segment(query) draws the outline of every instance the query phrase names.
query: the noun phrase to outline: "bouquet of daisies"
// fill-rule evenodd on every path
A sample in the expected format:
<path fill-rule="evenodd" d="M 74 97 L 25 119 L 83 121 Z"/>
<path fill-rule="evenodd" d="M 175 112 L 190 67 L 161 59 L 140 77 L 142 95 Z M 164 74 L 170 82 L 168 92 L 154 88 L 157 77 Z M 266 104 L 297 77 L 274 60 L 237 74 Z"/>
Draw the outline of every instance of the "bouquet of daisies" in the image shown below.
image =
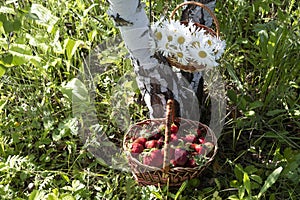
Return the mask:
<path fill-rule="evenodd" d="M 199 71 L 206 68 L 210 68 L 218 66 L 217 60 L 220 58 L 224 51 L 226 45 L 225 41 L 221 40 L 217 35 L 210 34 L 204 29 L 200 28 L 190 21 L 186 24 L 182 24 L 181 22 L 170 19 L 165 19 L 157 22 L 153 24 L 151 28 L 154 36 L 150 46 L 153 52 L 160 52 L 164 57 L 176 59 L 176 61 L 183 65 L 192 65 L 196 70 L 194 71 Z"/>

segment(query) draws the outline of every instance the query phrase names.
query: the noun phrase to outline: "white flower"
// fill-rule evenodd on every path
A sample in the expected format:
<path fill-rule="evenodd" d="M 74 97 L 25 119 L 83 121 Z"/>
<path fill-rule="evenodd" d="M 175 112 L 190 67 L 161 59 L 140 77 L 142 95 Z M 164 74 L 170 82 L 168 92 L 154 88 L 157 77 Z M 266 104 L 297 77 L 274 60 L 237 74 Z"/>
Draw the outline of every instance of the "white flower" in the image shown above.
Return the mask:
<path fill-rule="evenodd" d="M 213 52 L 206 48 L 202 47 L 191 47 L 189 50 L 189 54 L 191 55 L 192 59 L 196 61 L 199 65 L 203 65 L 207 67 L 208 68 L 214 67 L 218 65 L 219 64 L 215 61 L 215 57 Z"/>
<path fill-rule="evenodd" d="M 226 44 L 227 43 L 223 40 L 220 40 L 220 38 L 216 38 L 216 42 L 217 40 L 215 47 L 215 49 L 214 50 L 216 59 L 219 59 L 221 57 L 225 50 Z"/>
<path fill-rule="evenodd" d="M 226 45 L 225 42 L 216 37 L 211 35 L 204 29 L 197 26 L 190 20 L 186 25 L 178 21 L 165 19 L 161 19 L 152 26 L 154 42 L 150 40 L 150 44 L 151 50 L 157 51 L 161 52 L 163 56 L 168 57 L 172 57 L 185 66 L 189 63 L 197 63 L 208 68 L 214 67 L 218 65 L 215 59 L 219 59 L 223 53 Z"/>
<path fill-rule="evenodd" d="M 214 37 L 211 35 L 207 34 L 203 36 L 203 44 L 204 48 L 206 48 L 210 50 L 210 51 L 214 51 L 214 50 L 216 46 L 216 41 L 215 37 Z"/>
<path fill-rule="evenodd" d="M 184 65 L 187 65 L 191 59 L 191 57 L 187 49 L 176 49 L 178 50 L 174 50 L 174 56 L 177 60 L 180 63 Z"/>
<path fill-rule="evenodd" d="M 206 30 L 202 29 L 200 29 L 198 28 L 192 35 L 197 38 L 204 38 L 206 35 Z"/>

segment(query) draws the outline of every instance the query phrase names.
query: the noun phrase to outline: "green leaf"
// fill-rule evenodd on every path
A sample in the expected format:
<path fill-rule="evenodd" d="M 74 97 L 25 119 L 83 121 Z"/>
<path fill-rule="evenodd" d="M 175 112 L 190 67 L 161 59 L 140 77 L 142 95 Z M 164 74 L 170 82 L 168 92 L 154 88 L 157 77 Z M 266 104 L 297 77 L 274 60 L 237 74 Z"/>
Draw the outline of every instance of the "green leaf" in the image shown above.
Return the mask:
<path fill-rule="evenodd" d="M 238 188 L 239 186 L 239 182 L 237 180 L 234 180 L 230 181 L 230 187 L 233 187 Z"/>
<path fill-rule="evenodd" d="M 227 198 L 230 200 L 240 200 L 236 195 L 232 195 Z"/>
<path fill-rule="evenodd" d="M 84 84 L 78 79 L 76 78 L 74 78 L 65 85 L 62 86 L 62 90 L 61 90 L 63 94 L 67 96 L 70 100 L 81 102 L 82 101 L 87 101 L 88 99 L 88 91 Z"/>
<path fill-rule="evenodd" d="M 50 33 L 52 31 L 53 27 L 57 22 L 59 18 L 55 17 L 57 16 L 52 15 L 51 11 L 47 9 L 47 8 L 42 5 L 38 4 L 32 4 L 29 15 L 31 17 L 39 24 L 43 26 L 47 27 L 47 31 Z"/>
<path fill-rule="evenodd" d="M 239 182 L 242 182 L 243 178 L 243 171 L 242 166 L 238 164 L 239 165 L 235 165 L 234 172 L 235 175 Z"/>
<path fill-rule="evenodd" d="M 249 196 L 250 195 L 251 197 L 251 183 L 249 177 L 247 173 L 244 173 L 243 180 L 244 186 Z"/>
<path fill-rule="evenodd" d="M 33 190 L 29 196 L 28 200 L 38 200 L 46 198 L 45 197 L 45 192 L 44 191 L 34 190 Z"/>
<path fill-rule="evenodd" d="M 260 176 L 256 175 L 250 175 L 250 179 L 251 179 L 260 184 L 262 184 L 262 180 Z"/>
<path fill-rule="evenodd" d="M 13 64 L 13 55 L 9 53 L 6 53 L 2 55 L 2 59 L 0 60 L 0 64 L 4 65 L 6 67 L 11 67 L 15 66 Z"/>
<path fill-rule="evenodd" d="M 273 171 L 268 177 L 265 182 L 258 195 L 258 198 L 260 198 L 268 189 L 269 188 L 275 183 L 283 169 L 283 167 L 279 167 Z"/>
<path fill-rule="evenodd" d="M 0 13 L 10 14 L 15 15 L 16 14 L 13 8 L 8 7 L 4 6 L 1 6 L 0 9 Z"/>
<path fill-rule="evenodd" d="M 264 103 L 260 101 L 255 101 L 251 103 L 249 107 L 251 109 L 255 109 L 261 107 L 265 106 L 264 105 Z"/>
<path fill-rule="evenodd" d="M 5 32 L 8 33 L 16 31 L 19 31 L 21 28 L 21 23 L 20 21 L 16 19 L 15 21 L 4 21 L 3 23 L 3 27 Z"/>
<path fill-rule="evenodd" d="M 31 48 L 24 44 L 11 44 L 10 48 L 8 52 L 13 56 L 12 64 L 17 66 L 30 62 L 34 64 L 35 63 L 39 63 L 41 62 L 41 58 L 37 56 L 33 56 L 31 50 Z"/>
<path fill-rule="evenodd" d="M 231 89 L 227 91 L 227 94 L 229 98 L 232 102 L 237 103 L 237 95 L 235 91 Z"/>
<path fill-rule="evenodd" d="M 177 200 L 182 192 L 186 189 L 187 185 L 187 182 L 189 181 L 184 181 L 186 182 L 183 182 L 181 186 L 177 192 L 175 196 L 175 200 Z"/>
<path fill-rule="evenodd" d="M 75 200 L 75 198 L 70 194 L 62 194 L 61 196 L 61 200 Z"/>
<path fill-rule="evenodd" d="M 47 195 L 47 200 L 59 200 L 59 199 L 55 194 L 51 193 Z"/>
<path fill-rule="evenodd" d="M 70 180 L 68 176 L 62 173 L 60 173 L 61 177 L 66 181 L 69 183 L 70 183 Z"/>
<path fill-rule="evenodd" d="M 79 40 L 76 41 L 72 39 L 69 38 L 65 40 L 65 48 L 67 55 L 68 60 L 72 60 L 71 59 L 77 50 L 79 46 L 83 45 L 84 43 L 83 41 Z"/>
<path fill-rule="evenodd" d="M 253 174 L 253 173 L 257 172 L 258 169 L 254 166 L 252 165 L 247 166 L 244 170 L 245 172 L 249 174 Z"/>
<path fill-rule="evenodd" d="M 276 109 L 274 110 L 269 111 L 265 114 L 268 116 L 272 116 L 270 117 L 286 112 L 286 110 L 282 109 Z"/>
<path fill-rule="evenodd" d="M 238 194 L 240 199 L 243 199 L 245 195 L 245 188 L 242 184 L 241 186 L 239 186 L 238 190 Z"/>
<path fill-rule="evenodd" d="M 4 66 L 0 64 L 0 78 L 4 75 L 6 71 L 6 67 L 4 67 Z M 0 106 L 0 113 L 1 111 L 1 104 Z"/>

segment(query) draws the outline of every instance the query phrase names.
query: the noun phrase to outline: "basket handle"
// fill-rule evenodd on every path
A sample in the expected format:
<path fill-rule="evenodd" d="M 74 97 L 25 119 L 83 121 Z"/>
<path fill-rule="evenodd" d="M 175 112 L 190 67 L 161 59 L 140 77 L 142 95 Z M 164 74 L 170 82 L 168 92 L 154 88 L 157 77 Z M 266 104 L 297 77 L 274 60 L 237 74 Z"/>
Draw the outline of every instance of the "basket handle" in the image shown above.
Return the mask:
<path fill-rule="evenodd" d="M 216 28 L 216 35 L 218 38 L 220 34 L 220 30 L 219 23 L 215 15 L 208 7 L 201 3 L 193 1 L 188 1 L 184 2 L 180 4 L 172 11 L 170 19 L 171 18 L 172 20 L 177 10 L 182 7 L 186 5 L 195 5 L 201 7 L 208 12 L 211 17 L 213 18 Z"/>
<path fill-rule="evenodd" d="M 167 101 L 166 114 L 166 122 L 165 135 L 165 139 L 164 143 L 165 143 L 163 151 L 164 151 L 163 166 L 164 178 L 166 178 L 168 170 L 169 172 L 170 166 L 170 159 L 169 155 L 170 147 L 170 140 L 171 130 L 171 126 L 174 121 L 174 100 L 170 99 Z"/>

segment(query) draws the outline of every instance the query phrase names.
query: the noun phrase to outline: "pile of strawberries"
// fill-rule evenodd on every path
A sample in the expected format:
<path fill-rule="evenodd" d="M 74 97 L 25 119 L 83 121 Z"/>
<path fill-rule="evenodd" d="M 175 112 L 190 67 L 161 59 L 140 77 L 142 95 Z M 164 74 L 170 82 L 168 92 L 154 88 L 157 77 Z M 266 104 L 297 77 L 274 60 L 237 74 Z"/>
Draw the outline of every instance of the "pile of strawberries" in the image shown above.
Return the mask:
<path fill-rule="evenodd" d="M 207 156 L 211 151 L 214 147 L 213 143 L 205 139 L 206 134 L 205 129 L 199 129 L 181 130 L 174 122 L 171 126 L 170 145 L 169 154 L 171 167 L 191 167 L 191 168 L 203 165 L 207 161 Z M 140 131 L 139 136 L 128 138 L 128 146 L 130 150 L 132 156 L 139 160 L 141 162 L 146 165 L 155 167 L 162 168 L 163 163 L 164 151 L 165 131 L 165 127 L 166 126 L 162 125 L 154 131 L 144 130 Z"/>

